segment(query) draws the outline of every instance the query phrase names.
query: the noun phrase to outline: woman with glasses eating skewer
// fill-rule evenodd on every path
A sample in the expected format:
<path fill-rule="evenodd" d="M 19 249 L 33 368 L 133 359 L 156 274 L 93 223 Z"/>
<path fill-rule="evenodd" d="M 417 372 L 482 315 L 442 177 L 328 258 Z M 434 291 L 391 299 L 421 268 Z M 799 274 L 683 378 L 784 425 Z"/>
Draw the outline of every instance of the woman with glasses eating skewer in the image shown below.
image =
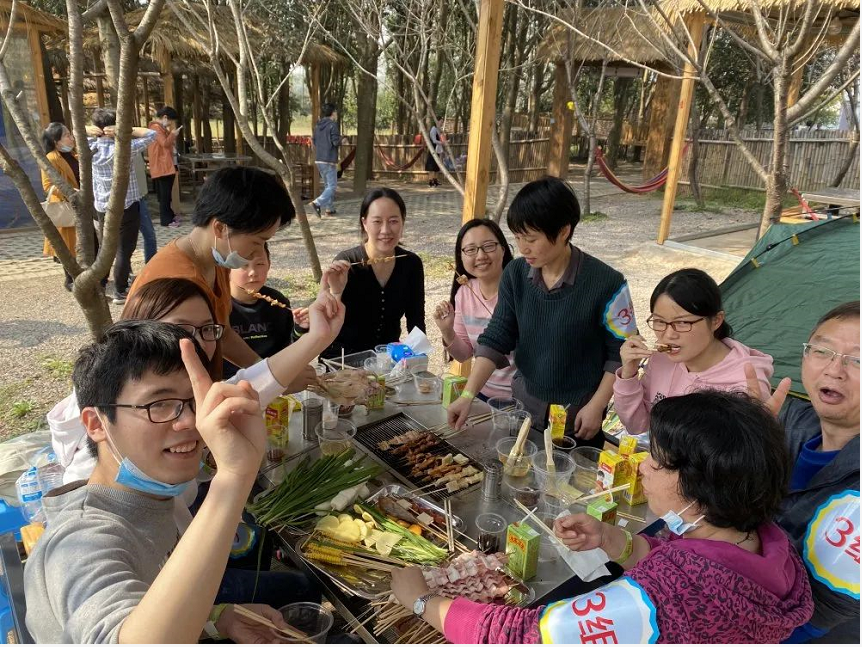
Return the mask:
<path fill-rule="evenodd" d="M 478 343 L 478 338 L 488 324 L 496 306 L 499 286 L 503 270 L 514 257 L 501 229 L 494 221 L 485 219 L 473 219 L 463 225 L 457 236 L 455 248 L 455 272 L 449 300 L 440 302 L 434 311 L 434 321 L 441 333 L 445 350 L 457 361 L 465 361 L 473 356 Z M 511 396 L 511 382 L 515 369 L 511 353 L 507 358 L 510 364 L 506 368 L 495 370 L 482 390 L 476 395 L 481 399 Z M 458 277 L 465 277 L 468 281 L 462 285 Z"/>
<path fill-rule="evenodd" d="M 749 347 L 731 338 L 732 330 L 725 318 L 719 287 L 711 277 L 699 269 L 687 268 L 669 274 L 655 287 L 650 300 L 650 315 L 646 323 L 656 334 L 657 344 L 652 349 L 640 335 L 633 335 L 624 342 L 620 350 L 622 367 L 617 370 L 613 391 L 616 412 L 629 433 L 639 434 L 648 430 L 651 408 L 661 399 L 708 388 L 726 390 L 744 390 L 746 386 L 745 365 L 749 363 L 755 368 L 762 393 L 768 396 L 773 368 L 772 357 Z M 643 375 L 639 376 L 640 364 L 648 358 Z"/>

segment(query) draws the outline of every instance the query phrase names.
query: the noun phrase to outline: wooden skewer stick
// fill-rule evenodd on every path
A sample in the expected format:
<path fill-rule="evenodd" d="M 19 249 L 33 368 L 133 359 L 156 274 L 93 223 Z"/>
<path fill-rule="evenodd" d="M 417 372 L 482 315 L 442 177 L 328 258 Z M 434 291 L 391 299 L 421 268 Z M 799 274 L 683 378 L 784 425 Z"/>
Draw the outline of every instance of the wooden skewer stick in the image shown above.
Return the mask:
<path fill-rule="evenodd" d="M 550 528 L 535 515 L 534 511 L 529 509 L 516 499 L 512 500 L 516 505 L 539 525 L 539 529 L 547 534 L 556 544 L 569 550 Z"/>
<path fill-rule="evenodd" d="M 258 614 L 240 605 L 234 605 L 233 609 L 238 614 L 248 619 L 268 627 L 295 640 L 305 643 L 312 644 L 307 634 L 292 628 L 283 628 L 279 627 L 265 617 Z"/>
<path fill-rule="evenodd" d="M 445 500 L 446 522 L 447 539 L 450 553 L 454 551 L 454 538 L 452 518 L 452 513 L 451 500 L 447 499 Z"/>
<path fill-rule="evenodd" d="M 515 464 L 521 457 L 523 453 L 523 448 L 526 438 L 531 426 L 531 418 L 527 417 L 524 421 L 514 444 L 508 456 L 504 470 L 504 473 L 511 474 Z"/>
<path fill-rule="evenodd" d="M 555 464 L 553 456 L 553 446 L 551 430 L 550 426 L 544 430 L 544 444 L 546 456 L 546 468 L 550 476 L 555 474 Z"/>
<path fill-rule="evenodd" d="M 625 519 L 642 523 L 645 523 L 645 518 L 639 517 L 634 515 L 626 514 L 628 513 L 616 512 L 617 516 Z"/>
<path fill-rule="evenodd" d="M 265 301 L 269 303 L 273 306 L 278 307 L 285 309 L 289 309 L 287 305 L 273 298 L 258 292 L 251 290 L 247 288 L 243 287 L 243 288 L 249 295 Z"/>
<path fill-rule="evenodd" d="M 382 263 L 408 256 L 407 254 L 400 254 L 402 255 L 387 256 L 385 257 L 373 258 L 357 262 L 350 263 L 350 266 L 361 265 L 365 266 L 368 265 L 372 265 L 378 263 Z"/>
<path fill-rule="evenodd" d="M 457 282 L 468 289 L 483 306 L 488 313 L 493 316 L 493 312 L 488 307 L 485 303 L 485 300 L 473 290 L 469 283 L 469 278 L 465 275 L 460 274 L 452 263 L 449 263 L 449 267 L 455 274 Z"/>
<path fill-rule="evenodd" d="M 607 495 L 629 488 L 628 484 L 624 485 L 621 485 L 607 490 L 603 490 L 590 495 L 583 496 L 575 500 L 573 503 L 580 503 Z"/>

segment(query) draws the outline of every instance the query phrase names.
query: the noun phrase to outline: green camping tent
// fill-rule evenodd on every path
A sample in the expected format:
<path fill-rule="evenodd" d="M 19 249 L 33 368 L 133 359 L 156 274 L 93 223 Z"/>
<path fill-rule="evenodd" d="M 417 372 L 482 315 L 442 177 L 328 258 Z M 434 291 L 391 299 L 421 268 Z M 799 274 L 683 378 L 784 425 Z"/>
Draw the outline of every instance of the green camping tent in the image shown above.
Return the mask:
<path fill-rule="evenodd" d="M 834 306 L 860 298 L 860 236 L 859 221 L 852 216 L 798 225 L 774 224 L 722 284 L 724 307 L 734 331 L 733 337 L 743 343 L 773 356 L 775 368 L 773 387 L 787 375 L 793 379 L 792 393 L 805 396 L 800 373 L 802 347 L 819 318 Z"/>

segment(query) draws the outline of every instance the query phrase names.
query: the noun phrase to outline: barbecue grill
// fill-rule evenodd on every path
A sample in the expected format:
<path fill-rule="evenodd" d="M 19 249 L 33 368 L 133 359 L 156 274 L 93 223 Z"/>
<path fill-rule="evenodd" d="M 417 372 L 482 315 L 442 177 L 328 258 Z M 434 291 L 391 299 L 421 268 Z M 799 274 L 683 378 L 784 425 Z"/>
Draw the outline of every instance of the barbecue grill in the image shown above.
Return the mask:
<path fill-rule="evenodd" d="M 392 472 L 398 475 L 401 479 L 415 487 L 420 487 L 431 483 L 415 483 L 410 473 L 411 466 L 402 456 L 394 455 L 389 451 L 382 450 L 378 447 L 379 443 L 386 441 L 412 430 L 427 431 L 427 428 L 400 412 L 378 422 L 359 427 L 354 440 L 359 442 L 364 448 L 388 466 Z M 462 454 L 471 460 L 465 465 L 470 465 L 481 471 L 482 467 L 471 457 L 462 451 L 457 449 L 444 440 L 439 439 L 439 443 L 435 446 L 424 451 L 429 454 L 442 457 L 448 454 Z M 481 482 L 452 492 L 444 491 L 427 494 L 423 492 L 421 496 L 433 499 L 439 502 L 454 495 L 470 491 L 479 486 Z"/>

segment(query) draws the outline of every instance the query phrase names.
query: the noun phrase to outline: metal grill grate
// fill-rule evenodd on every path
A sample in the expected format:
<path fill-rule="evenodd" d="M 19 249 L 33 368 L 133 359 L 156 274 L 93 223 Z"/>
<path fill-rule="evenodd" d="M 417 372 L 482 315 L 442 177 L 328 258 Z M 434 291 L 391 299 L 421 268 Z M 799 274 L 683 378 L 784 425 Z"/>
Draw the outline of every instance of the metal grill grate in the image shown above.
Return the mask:
<path fill-rule="evenodd" d="M 379 448 L 377 444 L 389 440 L 410 430 L 426 431 L 425 427 L 411 419 L 401 412 L 386 419 L 358 428 L 355 440 L 413 486 L 418 487 L 429 484 L 415 482 L 410 472 L 410 465 L 399 456 Z M 481 469 L 471 457 L 441 439 L 437 445 L 427 450 L 428 454 L 439 456 L 459 453 L 470 458 L 469 464 L 476 468 Z M 422 492 L 421 496 L 432 499 L 439 502 L 454 495 L 470 491 L 480 484 L 474 484 L 451 493 L 446 491 L 429 493 Z"/>

